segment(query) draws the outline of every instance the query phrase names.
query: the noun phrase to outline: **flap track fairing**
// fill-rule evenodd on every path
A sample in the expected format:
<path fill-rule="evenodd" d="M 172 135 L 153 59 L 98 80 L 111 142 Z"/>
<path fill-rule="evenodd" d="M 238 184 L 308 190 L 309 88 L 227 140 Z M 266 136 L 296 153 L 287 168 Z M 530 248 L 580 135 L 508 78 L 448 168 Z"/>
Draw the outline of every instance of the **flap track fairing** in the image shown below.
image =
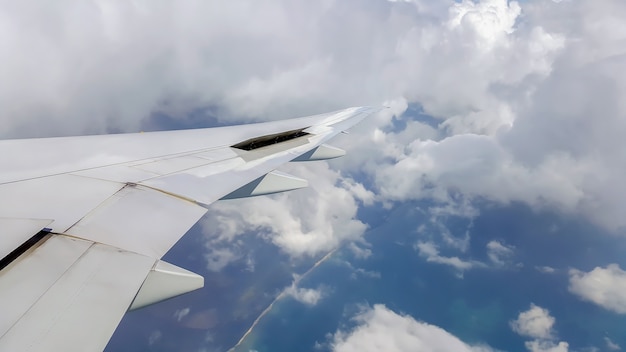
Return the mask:
<path fill-rule="evenodd" d="M 197 274 L 169 263 L 162 261 L 158 261 L 153 267 L 149 273 L 132 303 L 129 310 L 134 310 L 186 293 L 196 290 L 204 286 L 204 278 Z"/>
<path fill-rule="evenodd" d="M 308 186 L 308 181 L 286 173 L 280 172 L 275 170 L 249 183 L 225 196 L 220 199 L 234 199 L 276 193 L 303 188 Z"/>
<path fill-rule="evenodd" d="M 343 150 L 326 144 L 322 144 L 316 148 L 309 151 L 291 161 L 299 162 L 306 161 L 312 161 L 325 160 L 337 158 L 345 155 L 347 153 Z"/>

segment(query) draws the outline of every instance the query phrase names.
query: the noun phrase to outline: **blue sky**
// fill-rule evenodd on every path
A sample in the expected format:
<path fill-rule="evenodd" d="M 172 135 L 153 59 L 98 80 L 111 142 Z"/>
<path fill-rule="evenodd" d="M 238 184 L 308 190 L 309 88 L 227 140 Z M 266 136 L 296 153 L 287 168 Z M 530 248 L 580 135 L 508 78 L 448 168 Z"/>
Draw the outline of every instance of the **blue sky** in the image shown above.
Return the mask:
<path fill-rule="evenodd" d="M 128 315 L 111 343 L 119 348 L 155 350 L 177 347 L 193 350 L 226 350 L 281 291 L 288 297 L 276 307 L 310 317 L 342 306 L 342 314 L 312 336 L 329 351 L 362 350 L 359 341 L 404 342 L 425 349 L 544 351 L 613 351 L 626 346 L 618 328 L 626 312 L 626 266 L 624 262 L 626 149 L 623 145 L 626 85 L 625 32 L 626 3 L 618 0 L 439 1 L 425 0 L 322 0 L 139 2 L 84 1 L 79 3 L 67 0 L 40 6 L 17 3 L 0 5 L 0 22 L 3 26 L 0 49 L 8 54 L 0 70 L 1 138 L 68 135 L 202 127 L 303 116 L 352 106 L 383 105 L 390 107 L 333 141 L 350 154 L 329 163 L 287 164 L 282 170 L 310 180 L 309 189 L 268 197 L 217 203 L 166 259 L 200 273 L 207 277 L 207 289 Z M 418 285 L 406 295 L 436 297 L 445 308 L 466 317 L 492 315 L 492 327 L 483 331 L 451 315 L 438 316 L 401 297 L 376 295 L 375 277 L 363 277 L 344 286 L 324 278 L 323 272 L 363 273 L 360 269 L 384 273 L 394 261 L 378 260 L 385 255 L 403 259 L 402 278 Z M 257 340 L 267 339 L 281 314 L 268 313 L 268 323 L 259 323 Z M 342 248 L 301 282 L 295 277 L 337 247 Z M 343 293 L 362 284 L 373 288 L 359 297 Z M 393 232 L 395 241 L 381 240 L 381 228 Z M 405 344 L 385 345 L 388 350 L 407 351 Z M 414 271 L 430 278 L 421 287 Z M 406 335 L 385 328 L 396 324 Z M 354 268 L 340 269 L 342 258 Z"/>

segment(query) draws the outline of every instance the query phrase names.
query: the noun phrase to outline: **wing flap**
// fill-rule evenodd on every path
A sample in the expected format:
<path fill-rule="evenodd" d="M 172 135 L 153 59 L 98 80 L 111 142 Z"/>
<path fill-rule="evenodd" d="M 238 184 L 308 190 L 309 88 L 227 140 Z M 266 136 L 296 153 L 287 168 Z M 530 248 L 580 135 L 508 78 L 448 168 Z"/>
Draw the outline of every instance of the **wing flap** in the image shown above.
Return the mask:
<path fill-rule="evenodd" d="M 152 189 L 137 185 L 125 187 L 85 216 L 76 224 L 66 231 L 66 234 L 95 242 L 104 244 L 159 259 L 206 213 L 206 209 L 199 206 L 192 202 Z"/>
<path fill-rule="evenodd" d="M 7 257 L 12 252 L 40 231 L 50 224 L 53 220 L 39 219 L 27 219 L 5 218 L 0 218 L 0 229 L 2 229 L 0 244 L 0 259 Z"/>
<path fill-rule="evenodd" d="M 71 175 L 58 175 L 49 177 L 33 179 L 14 183 L 0 184 L 0 216 L 12 218 L 24 218 L 51 219 L 55 220 L 49 226 L 53 232 L 62 233 L 85 215 L 87 211 L 93 209 L 124 186 L 122 183 L 110 182 Z"/>
<path fill-rule="evenodd" d="M 0 310 L 2 314 L 0 321 L 0 336 L 4 335 L 23 315 L 54 283 L 89 248 L 90 242 L 54 236 L 26 253 L 0 272 L 0 291 L 2 295 L 0 302 Z M 0 350 L 10 350 L 1 348 Z"/>
<path fill-rule="evenodd" d="M 55 235 L 17 264 L 13 269 L 0 277 L 0 292 L 3 292 L 2 308 L 3 316 L 2 323 L 4 328 L 0 341 L 0 351 L 94 351 L 104 349 L 111 335 L 131 303 L 141 284 L 155 262 L 152 258 L 103 245 Z M 7 311 L 20 314 L 7 329 L 7 319 L 3 314 Z M 19 275 L 25 285 L 37 285 L 37 288 L 26 289 L 19 284 Z M 15 304 L 20 305 L 22 309 L 16 309 Z M 23 295 L 31 295 L 26 300 Z M 22 310 L 26 304 L 29 309 Z M 40 278 L 33 280 L 33 276 Z"/>

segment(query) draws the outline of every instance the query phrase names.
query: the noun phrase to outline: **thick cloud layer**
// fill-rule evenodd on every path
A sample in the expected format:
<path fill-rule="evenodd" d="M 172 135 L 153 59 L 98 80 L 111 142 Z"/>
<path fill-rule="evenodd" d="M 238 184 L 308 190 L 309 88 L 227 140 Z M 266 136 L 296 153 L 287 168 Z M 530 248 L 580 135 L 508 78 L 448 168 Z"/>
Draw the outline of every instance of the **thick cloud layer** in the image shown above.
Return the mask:
<path fill-rule="evenodd" d="M 447 66 L 434 70 L 439 76 L 431 81 L 430 94 L 436 94 L 438 84 L 446 83 L 447 93 L 434 96 L 404 94 L 410 102 L 419 102 L 423 113 L 440 119 L 428 120 L 410 111 L 403 114 L 405 105 L 395 104 L 395 110 L 406 125 L 399 130 L 386 127 L 390 120 L 380 119 L 373 122 L 379 128 L 367 138 L 356 142 L 350 147 L 366 149 L 369 153 L 356 163 L 373 176 L 377 193 L 384 200 L 434 199 L 444 204 L 463 206 L 479 198 L 506 204 L 515 201 L 526 203 L 536 209 L 555 209 L 572 214 L 582 214 L 592 221 L 618 233 L 624 233 L 624 187 L 620 179 L 626 170 L 626 156 L 620 142 L 625 126 L 626 109 L 620 97 L 624 95 L 626 57 L 618 49 L 626 39 L 615 15 L 626 15 L 626 7 L 617 1 L 591 5 L 588 1 L 566 2 L 533 1 L 523 3 L 521 13 L 516 2 L 484 1 L 479 4 L 466 1 L 450 6 L 447 26 L 436 27 L 441 37 L 435 42 L 453 54 L 451 58 L 432 50 L 422 54 L 429 58 L 436 57 Z M 454 20 L 454 14 L 470 9 L 461 22 Z M 451 40 L 462 32 L 465 36 L 462 44 Z M 448 74 L 454 74 L 455 80 L 445 80 Z M 558 14 L 568 14 L 567 19 Z"/>
<path fill-rule="evenodd" d="M 304 216 L 305 197 L 285 196 L 246 203 L 246 220 L 241 215 L 237 228 L 274 228 L 271 240 L 292 255 L 311 255 L 334 247 L 343 238 L 357 238 L 364 226 L 351 220 L 359 198 L 386 203 L 426 198 L 453 212 L 474 215 L 473 201 L 485 199 L 504 204 L 519 201 L 538 209 L 549 208 L 583 216 L 615 232 L 623 233 L 626 185 L 620 177 L 626 173 L 626 149 L 620 146 L 626 126 L 625 28 L 626 5 L 621 1 L 523 1 L 490 0 L 440 1 L 304 1 L 192 1 L 167 3 L 63 0 L 45 8 L 18 1 L 0 5 L 0 51 L 8 53 L 0 66 L 0 120 L 2 137 L 54 135 L 138 130 L 159 113 L 183 120 L 192 113 L 226 122 L 274 119 L 324 111 L 352 105 L 387 104 L 393 108 L 368 121 L 342 143 L 354 152 L 341 169 L 365 175 L 370 191 L 357 182 L 344 183 L 337 172 L 316 173 L 315 178 L 327 177 L 326 185 L 309 193 L 325 196 L 316 200 L 313 220 Z M 239 206 L 220 205 L 223 218 L 236 216 Z M 218 267 L 236 255 L 224 250 L 216 262 Z M 330 206 L 334 201 L 347 206 L 331 217 Z"/>

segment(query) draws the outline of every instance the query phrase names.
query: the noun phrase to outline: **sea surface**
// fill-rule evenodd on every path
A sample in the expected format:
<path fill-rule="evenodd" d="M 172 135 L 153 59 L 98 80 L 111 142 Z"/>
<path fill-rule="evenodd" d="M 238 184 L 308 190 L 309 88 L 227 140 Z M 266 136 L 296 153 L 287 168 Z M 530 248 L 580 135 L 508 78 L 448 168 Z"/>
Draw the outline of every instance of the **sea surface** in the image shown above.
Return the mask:
<path fill-rule="evenodd" d="M 368 307 L 380 303 L 397 313 L 441 327 L 470 345 L 487 345 L 502 351 L 525 351 L 524 342 L 528 340 L 511 331 L 510 322 L 533 304 L 548 309 L 556 321 L 554 328 L 556 341 L 567 341 L 572 351 L 607 351 L 605 337 L 622 346 L 626 346 L 626 317 L 581 300 L 568 291 L 569 269 L 589 270 L 616 262 L 626 269 L 626 247 L 615 245 L 609 234 L 578 219 L 556 214 L 537 213 L 517 203 L 500 209 L 484 205 L 476 218 L 448 217 L 433 219 L 427 210 L 428 204 L 408 203 L 389 210 L 365 208 L 357 216 L 371 227 L 358 247 L 372 251 L 369 256 L 356 255 L 349 244 L 325 256 L 296 261 L 282 253 L 271 243 L 253 234 L 242 235 L 235 245 L 241 258 L 218 272 L 208 271 L 202 247 L 205 242 L 197 225 L 164 259 L 205 276 L 206 288 L 126 315 L 106 351 L 235 351 L 240 352 L 327 351 L 332 349 L 333 336 L 337 331 L 350 332 L 357 323 L 353 318 Z M 477 263 L 474 268 L 462 271 L 456 268 L 427 260 L 416 248 L 418 241 L 434 241 L 440 246 L 441 256 L 456 256 L 462 260 Z M 316 304 L 305 304 L 281 293 L 294 282 L 295 277 L 299 288 L 320 290 L 322 297 Z M 513 253 L 502 266 L 491 263 L 485 246 L 493 239 L 509 246 Z M 464 250 L 447 247 L 445 237 L 467 242 Z M 536 268 L 547 266 L 554 268 L 554 273 L 545 273 Z"/>
<path fill-rule="evenodd" d="M 399 314 L 408 314 L 417 320 L 440 326 L 470 345 L 485 344 L 502 351 L 525 351 L 524 338 L 513 332 L 509 323 L 533 303 L 549 310 L 556 320 L 555 329 L 558 341 L 568 341 L 571 350 L 606 350 L 604 336 L 622 346 L 626 346 L 626 318 L 580 300 L 568 291 L 568 271 L 573 265 L 587 271 L 598 265 L 618 262 L 625 268 L 624 249 L 612 247 L 609 235 L 598 229 L 573 219 L 553 214 L 536 214 L 520 204 L 501 209 L 484 208 L 481 215 L 469 224 L 461 219 L 449 219 L 449 228 L 459 236 L 464 236 L 466 229 L 470 229 L 470 246 L 464 256 L 488 264 L 485 247 L 490 240 L 498 240 L 513 247 L 515 253 L 506 267 L 481 267 L 461 272 L 449 266 L 428 262 L 413 248 L 416 241 L 428 236 L 427 231 L 417 231 L 420 224 L 428 223 L 429 219 L 410 205 L 393 210 L 381 224 L 369 231 L 365 237 L 370 244 L 371 256 L 365 259 L 356 257 L 348 247 L 341 248 L 300 281 L 300 288 L 321 288 L 325 296 L 314 306 L 304 304 L 288 297 L 279 300 L 235 351 L 315 351 L 331 349 L 333 337 L 337 330 L 350 331 L 356 323 L 351 319 L 365 307 L 382 304 Z M 555 273 L 545 273 L 537 270 L 538 265 L 555 267 Z"/>

